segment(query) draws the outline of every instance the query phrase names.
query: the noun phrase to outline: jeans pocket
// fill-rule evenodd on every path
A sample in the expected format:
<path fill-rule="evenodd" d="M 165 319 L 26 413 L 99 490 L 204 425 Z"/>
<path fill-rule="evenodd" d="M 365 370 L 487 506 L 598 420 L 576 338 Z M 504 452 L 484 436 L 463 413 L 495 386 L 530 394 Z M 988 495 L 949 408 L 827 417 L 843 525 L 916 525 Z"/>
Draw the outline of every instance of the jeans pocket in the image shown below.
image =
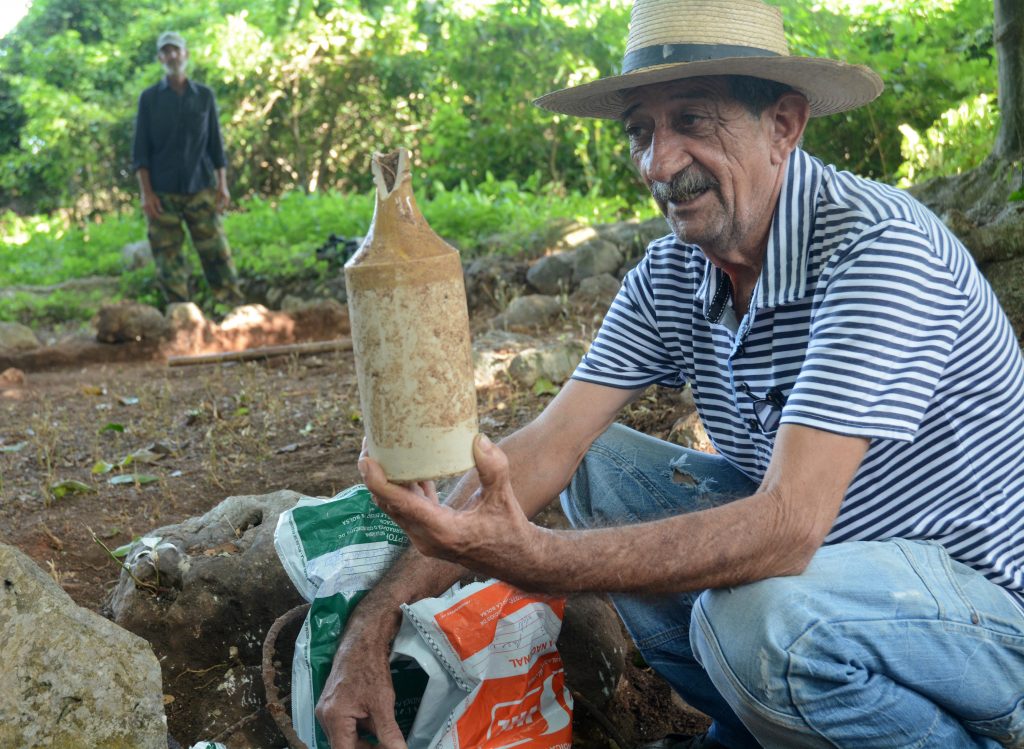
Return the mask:
<path fill-rule="evenodd" d="M 1024 748 L 1024 696 L 1008 714 L 991 719 L 982 721 L 973 720 L 964 722 L 965 727 L 973 733 L 989 737 L 1004 747 Z"/>

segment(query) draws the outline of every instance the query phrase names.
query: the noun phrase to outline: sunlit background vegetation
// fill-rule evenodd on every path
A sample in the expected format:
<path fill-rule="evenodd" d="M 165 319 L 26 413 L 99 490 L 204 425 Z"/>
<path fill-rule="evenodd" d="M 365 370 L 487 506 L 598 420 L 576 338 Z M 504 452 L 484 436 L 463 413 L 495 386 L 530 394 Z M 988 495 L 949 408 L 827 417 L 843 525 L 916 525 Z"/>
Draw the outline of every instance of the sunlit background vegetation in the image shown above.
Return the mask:
<path fill-rule="evenodd" d="M 416 192 L 433 227 L 473 255 L 497 232 L 506 232 L 508 249 L 519 249 L 542 224 L 561 217 L 589 224 L 652 214 L 652 206 L 630 169 L 619 124 L 550 115 L 529 102 L 547 91 L 618 71 L 630 5 L 624 0 L 436 0 L 396 3 L 380 0 L 115 0 L 35 0 L 25 16 L 0 42 L 0 286 L 55 283 L 87 274 L 121 275 L 120 246 L 146 236 L 129 157 L 137 95 L 162 75 L 155 57 L 155 37 L 166 28 L 180 31 L 190 43 L 190 76 L 213 87 L 218 97 L 235 206 L 227 218 L 228 235 L 243 274 L 271 276 L 315 264 L 313 250 L 330 234 L 363 234 L 372 210 L 369 154 L 403 145 L 414 150 Z M 855 172 L 901 186 L 971 168 L 989 153 L 998 117 L 991 0 L 768 0 L 782 8 L 792 53 L 836 58 L 872 66 L 888 84 L 880 100 L 855 112 L 811 122 L 805 146 L 818 157 Z M 124 294 L 146 295 L 151 270 L 124 274 Z M 0 301 L 0 319 L 29 318 L 36 312 L 9 300 Z M 72 314 L 91 315 L 89 302 Z"/>

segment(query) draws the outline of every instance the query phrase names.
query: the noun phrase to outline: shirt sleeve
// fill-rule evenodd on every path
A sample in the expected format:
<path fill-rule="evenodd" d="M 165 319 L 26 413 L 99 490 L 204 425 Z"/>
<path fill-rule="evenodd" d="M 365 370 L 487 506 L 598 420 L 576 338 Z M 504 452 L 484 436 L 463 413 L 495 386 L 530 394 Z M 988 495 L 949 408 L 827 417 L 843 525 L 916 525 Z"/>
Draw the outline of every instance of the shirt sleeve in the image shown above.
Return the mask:
<path fill-rule="evenodd" d="M 680 387 L 685 384 L 679 364 L 673 360 L 660 335 L 651 283 L 650 255 L 628 273 L 591 346 L 573 374 L 573 379 L 624 389 L 640 389 L 652 384 L 660 384 L 670 387 Z"/>
<path fill-rule="evenodd" d="M 150 169 L 151 137 L 148 124 L 150 119 L 148 115 L 149 101 L 144 91 L 139 98 L 132 148 L 133 171 L 137 171 L 141 168 Z"/>
<path fill-rule="evenodd" d="M 967 296 L 956 286 L 950 270 L 933 251 L 930 238 L 917 227 L 893 221 L 866 234 L 838 259 L 827 279 L 823 273 L 824 292 L 812 318 L 805 360 L 784 408 L 781 421 L 853 436 L 911 441 L 932 404 L 938 384 L 960 332 L 967 306 Z"/>
<path fill-rule="evenodd" d="M 210 95 L 210 111 L 208 119 L 208 123 L 209 131 L 207 141 L 207 151 L 214 169 L 226 168 L 226 161 L 219 124 L 219 114 L 214 95 L 211 90 Z"/>

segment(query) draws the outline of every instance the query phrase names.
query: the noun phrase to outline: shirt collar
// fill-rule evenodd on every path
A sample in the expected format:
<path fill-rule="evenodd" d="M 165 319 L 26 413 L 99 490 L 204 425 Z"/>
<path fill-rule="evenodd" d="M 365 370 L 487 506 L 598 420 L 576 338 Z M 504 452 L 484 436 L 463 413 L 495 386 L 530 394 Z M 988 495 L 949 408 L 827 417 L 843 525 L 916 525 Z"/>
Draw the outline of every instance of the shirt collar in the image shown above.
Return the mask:
<path fill-rule="evenodd" d="M 806 295 L 808 282 L 808 251 L 814 222 L 817 199 L 824 169 L 821 162 L 800 149 L 795 149 L 788 160 L 787 169 L 769 235 L 762 271 L 753 295 L 753 305 L 757 308 L 769 308 L 792 302 Z M 696 293 L 702 303 L 704 317 L 713 324 L 720 322 L 731 297 L 731 285 L 725 273 L 707 261 L 704 278 Z"/>
<path fill-rule="evenodd" d="M 166 75 L 159 80 L 158 89 L 162 91 L 170 89 L 169 81 Z M 190 78 L 186 78 L 186 84 L 187 90 L 194 94 L 198 93 L 194 83 Z"/>

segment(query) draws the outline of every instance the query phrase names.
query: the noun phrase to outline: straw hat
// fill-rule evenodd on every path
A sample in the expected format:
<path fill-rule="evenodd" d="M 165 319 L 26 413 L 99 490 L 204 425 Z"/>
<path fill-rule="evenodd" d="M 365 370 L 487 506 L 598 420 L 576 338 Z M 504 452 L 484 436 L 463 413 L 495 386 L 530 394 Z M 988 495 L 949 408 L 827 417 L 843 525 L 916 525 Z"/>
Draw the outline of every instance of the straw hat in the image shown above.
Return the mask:
<path fill-rule="evenodd" d="M 810 116 L 821 116 L 849 110 L 870 102 L 882 92 L 883 82 L 871 68 L 828 59 L 789 56 L 780 10 L 759 0 L 635 0 L 621 74 L 549 93 L 533 102 L 538 106 L 555 112 L 588 117 L 618 119 L 624 108 L 624 92 L 638 86 L 700 76 L 717 75 L 745 75 L 785 83 L 806 96 L 810 103 Z"/>

